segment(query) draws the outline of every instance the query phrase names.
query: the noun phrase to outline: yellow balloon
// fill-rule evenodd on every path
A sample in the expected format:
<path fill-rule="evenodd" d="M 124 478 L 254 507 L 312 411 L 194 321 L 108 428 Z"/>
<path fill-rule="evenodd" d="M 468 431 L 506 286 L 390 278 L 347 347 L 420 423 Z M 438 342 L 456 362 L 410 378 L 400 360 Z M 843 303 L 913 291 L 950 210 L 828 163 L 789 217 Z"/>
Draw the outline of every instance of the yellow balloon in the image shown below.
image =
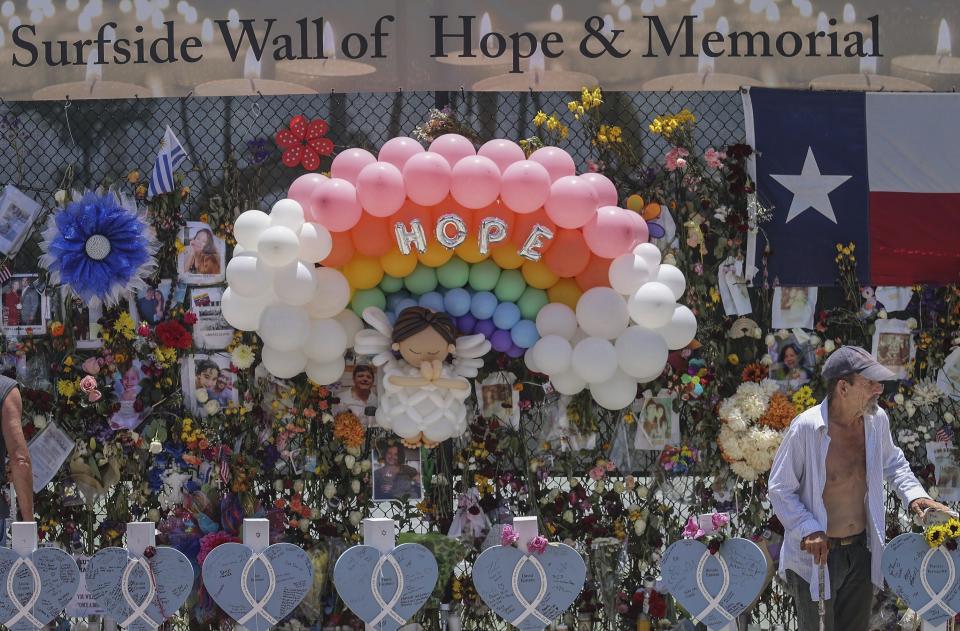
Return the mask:
<path fill-rule="evenodd" d="M 380 262 L 377 258 L 359 255 L 357 255 L 343 266 L 343 273 L 351 287 L 358 289 L 370 289 L 377 286 L 381 281 L 384 274 L 384 270 Z"/>
<path fill-rule="evenodd" d="M 539 289 L 548 289 L 558 282 L 559 277 L 555 274 L 541 261 L 531 261 L 527 260 L 522 266 L 521 272 L 527 284 L 531 287 Z"/>
<path fill-rule="evenodd" d="M 385 273 L 396 278 L 403 278 L 410 274 L 416 267 L 418 260 L 417 256 L 412 252 L 408 255 L 404 255 L 396 246 L 390 252 L 380 257 L 379 261 L 382 268 Z"/>
<path fill-rule="evenodd" d="M 583 292 L 573 278 L 562 278 L 554 285 L 547 290 L 548 299 L 552 303 L 561 303 L 566 305 L 575 310 L 579 299 Z"/>
<path fill-rule="evenodd" d="M 476 238 L 472 238 L 468 237 L 462 244 L 455 249 L 457 255 L 467 263 L 478 263 L 483 261 L 490 257 L 489 251 L 486 255 L 480 253 L 478 244 Z"/>
<path fill-rule="evenodd" d="M 491 254 L 493 259 L 501 269 L 518 269 L 525 263 L 527 259 L 525 259 L 518 254 L 518 248 L 510 242 L 499 245 L 493 248 Z"/>
<path fill-rule="evenodd" d="M 437 241 L 430 241 L 425 252 L 417 254 L 417 256 L 420 262 L 427 267 L 436 268 L 441 266 L 450 260 L 453 256 L 454 252 L 441 244 Z"/>

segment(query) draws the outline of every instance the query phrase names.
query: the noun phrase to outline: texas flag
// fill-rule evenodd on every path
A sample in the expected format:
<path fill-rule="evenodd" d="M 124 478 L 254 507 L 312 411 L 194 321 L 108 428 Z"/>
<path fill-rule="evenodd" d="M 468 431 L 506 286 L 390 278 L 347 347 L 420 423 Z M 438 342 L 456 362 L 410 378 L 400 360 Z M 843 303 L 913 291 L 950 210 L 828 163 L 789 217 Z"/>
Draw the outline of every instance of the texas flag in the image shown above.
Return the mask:
<path fill-rule="evenodd" d="M 836 244 L 856 243 L 857 275 L 863 285 L 910 285 L 918 283 L 960 283 L 960 124 L 960 94 L 904 93 L 837 93 L 760 89 L 751 89 L 743 95 L 747 140 L 757 151 L 752 166 L 760 203 L 773 209 L 772 220 L 761 225 L 750 258 L 760 268 L 766 243 L 772 250 L 766 264 L 768 280 L 782 285 L 825 286 L 837 284 Z"/>

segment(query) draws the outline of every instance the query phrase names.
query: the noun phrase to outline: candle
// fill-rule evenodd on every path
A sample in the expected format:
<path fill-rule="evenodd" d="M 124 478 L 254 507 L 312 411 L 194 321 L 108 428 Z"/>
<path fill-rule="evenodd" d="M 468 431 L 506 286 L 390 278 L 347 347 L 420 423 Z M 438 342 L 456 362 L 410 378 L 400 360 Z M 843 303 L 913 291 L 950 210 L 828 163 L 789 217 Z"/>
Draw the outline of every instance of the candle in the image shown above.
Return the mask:
<path fill-rule="evenodd" d="M 811 89 L 830 90 L 879 91 L 930 91 L 929 87 L 911 80 L 892 76 L 878 75 L 877 57 L 868 56 L 860 59 L 859 73 L 828 75 L 814 79 L 810 84 Z M 865 49 L 873 55 L 874 47 L 872 38 L 867 38 L 864 44 Z"/>
<path fill-rule="evenodd" d="M 747 8 L 731 16 L 729 23 L 730 31 L 755 33 L 764 32 L 768 34 L 770 39 L 770 50 L 774 52 L 772 57 L 737 57 L 727 56 L 722 59 L 723 68 L 734 73 L 751 77 L 765 85 L 805 85 L 809 78 L 819 73 L 810 69 L 810 60 L 802 58 L 786 59 L 778 57 L 775 52 L 776 40 L 781 33 L 790 32 L 799 33 L 802 43 L 806 42 L 805 35 L 816 28 L 816 23 L 811 6 L 797 1 L 792 8 L 783 8 L 771 0 L 752 0 Z M 788 47 L 793 46 L 793 38 L 784 38 L 784 45 Z M 744 38 L 739 38 L 740 46 L 742 51 Z"/>
<path fill-rule="evenodd" d="M 377 68 L 369 64 L 336 58 L 336 41 L 332 23 L 325 20 L 323 28 L 323 42 L 322 53 L 329 59 L 305 59 L 281 61 L 276 64 L 276 79 L 303 85 L 315 91 L 354 91 L 358 89 L 357 78 L 374 74 Z M 369 83 L 369 78 L 364 80 L 365 85 Z"/>
<path fill-rule="evenodd" d="M 742 87 L 754 87 L 764 85 L 760 81 L 747 76 L 713 72 L 707 69 L 705 72 L 687 73 L 658 77 L 645 82 L 640 89 L 644 91 L 731 91 L 738 90 Z"/>
<path fill-rule="evenodd" d="M 938 32 L 936 55 L 907 55 L 895 57 L 891 63 L 891 70 L 894 75 L 922 83 L 938 91 L 950 91 L 960 87 L 960 58 L 952 56 L 952 45 L 948 24 L 945 19 L 941 19 Z"/>
<path fill-rule="evenodd" d="M 484 36 L 492 32 L 492 26 L 489 13 L 485 12 L 481 18 L 477 35 L 473 41 L 474 47 L 474 57 L 461 57 L 464 51 L 458 51 L 450 52 L 447 57 L 439 57 L 435 60 L 444 66 L 440 75 L 449 82 L 458 83 L 465 86 L 474 84 L 482 79 L 509 72 L 511 65 L 510 53 L 506 51 L 498 58 L 487 57 L 479 50 L 480 42 Z M 490 41 L 490 51 L 496 51 L 496 44 Z"/>
<path fill-rule="evenodd" d="M 54 100 L 116 99 L 143 98 L 153 96 L 152 92 L 146 87 L 126 82 L 103 80 L 103 66 L 97 63 L 98 57 L 95 51 L 88 58 L 86 65 L 86 73 L 83 81 L 61 83 L 41 88 L 33 92 L 32 99 L 37 100 Z"/>
<path fill-rule="evenodd" d="M 522 73 L 507 73 L 479 81 L 472 86 L 474 91 L 525 91 L 529 90 L 542 91 L 579 91 L 584 87 L 594 87 L 598 85 L 597 79 L 592 75 L 584 73 L 566 70 L 546 70 L 543 53 L 539 50 L 530 57 L 526 71 Z"/>
<path fill-rule="evenodd" d="M 200 84 L 194 88 L 194 94 L 198 96 L 235 96 L 266 95 L 304 94 L 315 94 L 316 91 L 298 83 L 260 78 L 261 68 L 261 62 L 257 60 L 252 49 L 248 49 L 245 57 L 243 79 L 217 79 Z"/>
<path fill-rule="evenodd" d="M 219 27 L 209 18 L 204 18 L 199 25 L 195 22 L 177 25 L 177 38 L 198 37 L 202 43 L 202 48 L 194 50 L 203 53 L 203 58 L 198 63 L 188 63 L 180 62 L 172 65 L 172 83 L 187 91 L 193 90 L 197 85 L 220 79 L 227 79 L 242 76 L 246 53 L 251 50 L 246 37 L 234 60 L 230 55 Z M 234 42 L 238 43 L 241 34 L 239 16 L 235 9 L 230 9 L 227 18 L 227 26 Z M 255 35 L 261 42 L 265 35 L 264 31 L 254 28 Z M 269 45 L 263 52 L 264 60 L 273 59 L 269 56 Z"/>

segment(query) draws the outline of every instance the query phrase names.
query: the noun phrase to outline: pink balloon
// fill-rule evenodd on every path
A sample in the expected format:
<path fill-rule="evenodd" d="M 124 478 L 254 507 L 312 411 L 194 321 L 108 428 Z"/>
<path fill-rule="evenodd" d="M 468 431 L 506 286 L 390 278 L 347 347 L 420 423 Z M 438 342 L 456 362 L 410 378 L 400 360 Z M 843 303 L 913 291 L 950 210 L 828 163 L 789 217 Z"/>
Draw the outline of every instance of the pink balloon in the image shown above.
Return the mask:
<path fill-rule="evenodd" d="M 478 155 L 489 158 L 495 162 L 502 173 L 512 164 L 525 159 L 524 151 L 514 142 L 504 139 L 493 139 L 481 146 L 477 153 Z"/>
<path fill-rule="evenodd" d="M 637 225 L 638 234 L 639 236 L 638 245 L 649 241 L 649 230 L 646 222 L 643 218 L 640 213 L 627 210 Z"/>
<path fill-rule="evenodd" d="M 598 198 L 594 187 L 587 181 L 573 175 L 568 175 L 558 179 L 551 184 L 549 198 L 543 206 L 547 214 L 559 227 L 572 229 L 582 227 L 595 217 L 598 205 Z"/>
<path fill-rule="evenodd" d="M 376 162 L 365 167 L 360 173 L 357 180 L 357 197 L 363 207 L 369 214 L 379 217 L 387 217 L 400 209 L 404 202 L 406 196 L 402 172 L 395 166 L 385 162 Z"/>
<path fill-rule="evenodd" d="M 377 162 L 376 158 L 369 152 L 365 150 L 357 148 L 352 148 L 338 154 L 333 160 L 331 166 L 331 177 L 334 178 L 344 179 L 352 184 L 356 184 L 359 173 L 368 165 Z"/>
<path fill-rule="evenodd" d="M 318 173 L 307 173 L 297 178 L 291 185 L 288 190 L 287 198 L 292 199 L 300 203 L 305 213 L 310 213 L 310 208 L 312 195 L 314 191 L 318 187 L 327 181 L 327 177 Z"/>
<path fill-rule="evenodd" d="M 313 190 L 309 206 L 305 208 L 308 220 L 322 225 L 332 232 L 344 232 L 356 225 L 362 215 L 362 209 L 357 197 L 357 191 L 353 184 L 346 180 L 338 178 L 331 178 Z"/>
<path fill-rule="evenodd" d="M 592 184 L 598 195 L 598 206 L 616 206 L 618 201 L 618 193 L 616 187 L 612 181 L 601 173 L 591 172 L 583 174 L 579 176 Z"/>
<path fill-rule="evenodd" d="M 422 206 L 431 206 L 442 202 L 449 194 L 451 182 L 451 168 L 445 158 L 438 154 L 429 152 L 423 152 L 412 156 L 407 161 L 402 170 L 403 177 L 407 196 L 414 202 Z"/>
<path fill-rule="evenodd" d="M 429 151 L 442 155 L 452 167 L 460 160 L 466 157 L 476 155 L 476 151 L 471 141 L 459 134 L 444 134 L 434 139 L 430 144 Z"/>
<path fill-rule="evenodd" d="M 512 210 L 518 213 L 531 213 L 539 209 L 546 202 L 550 195 L 551 182 L 550 176 L 545 167 L 538 163 L 530 160 L 521 160 L 508 166 L 503 173 L 500 195 L 503 202 Z"/>
<path fill-rule="evenodd" d="M 547 170 L 550 175 L 552 183 L 562 177 L 575 175 L 576 169 L 573 159 L 566 151 L 556 147 L 542 147 L 534 152 L 530 157 L 530 159 L 543 165 Z"/>
<path fill-rule="evenodd" d="M 585 242 L 592 252 L 600 257 L 611 259 L 625 253 L 631 252 L 634 247 L 647 239 L 648 234 L 645 222 L 634 212 L 610 205 L 599 207 L 594 218 L 583 227 L 583 234 Z M 638 223 L 635 218 L 639 218 L 642 224 Z"/>
<path fill-rule="evenodd" d="M 501 184 L 501 174 L 495 162 L 489 158 L 481 156 L 473 156 L 460 159 L 452 169 L 452 177 L 450 189 L 451 195 L 455 201 L 470 209 L 477 209 L 489 206 L 496 200 L 500 192 Z"/>
<path fill-rule="evenodd" d="M 407 160 L 413 156 L 424 152 L 422 145 L 417 141 L 408 137 L 396 137 L 387 141 L 381 148 L 378 155 L 378 160 L 392 164 L 402 170 Z"/>

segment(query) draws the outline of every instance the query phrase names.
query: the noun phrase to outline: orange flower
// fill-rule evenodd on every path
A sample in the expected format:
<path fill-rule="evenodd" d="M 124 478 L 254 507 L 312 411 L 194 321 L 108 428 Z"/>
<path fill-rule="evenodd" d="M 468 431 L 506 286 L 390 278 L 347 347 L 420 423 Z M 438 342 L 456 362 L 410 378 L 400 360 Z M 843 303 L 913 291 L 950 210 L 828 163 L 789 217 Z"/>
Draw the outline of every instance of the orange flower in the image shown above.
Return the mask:
<path fill-rule="evenodd" d="M 335 416 L 333 434 L 336 439 L 340 440 L 348 447 L 358 448 L 362 446 L 364 441 L 364 429 L 355 415 L 349 411 L 344 411 Z"/>
<path fill-rule="evenodd" d="M 746 365 L 742 371 L 741 378 L 743 382 L 756 382 L 758 383 L 768 376 L 768 368 L 756 362 L 754 362 Z"/>
<path fill-rule="evenodd" d="M 56 337 L 61 337 L 64 333 L 64 326 L 60 321 L 56 321 L 50 324 L 50 330 L 51 336 Z"/>
<path fill-rule="evenodd" d="M 767 411 L 759 420 L 760 424 L 775 430 L 782 430 L 788 427 L 797 413 L 795 405 L 782 393 L 778 392 L 772 395 Z"/>
<path fill-rule="evenodd" d="M 276 500 L 275 500 L 274 504 L 275 508 L 281 509 L 285 508 L 287 503 L 285 499 L 281 498 L 280 498 Z"/>

